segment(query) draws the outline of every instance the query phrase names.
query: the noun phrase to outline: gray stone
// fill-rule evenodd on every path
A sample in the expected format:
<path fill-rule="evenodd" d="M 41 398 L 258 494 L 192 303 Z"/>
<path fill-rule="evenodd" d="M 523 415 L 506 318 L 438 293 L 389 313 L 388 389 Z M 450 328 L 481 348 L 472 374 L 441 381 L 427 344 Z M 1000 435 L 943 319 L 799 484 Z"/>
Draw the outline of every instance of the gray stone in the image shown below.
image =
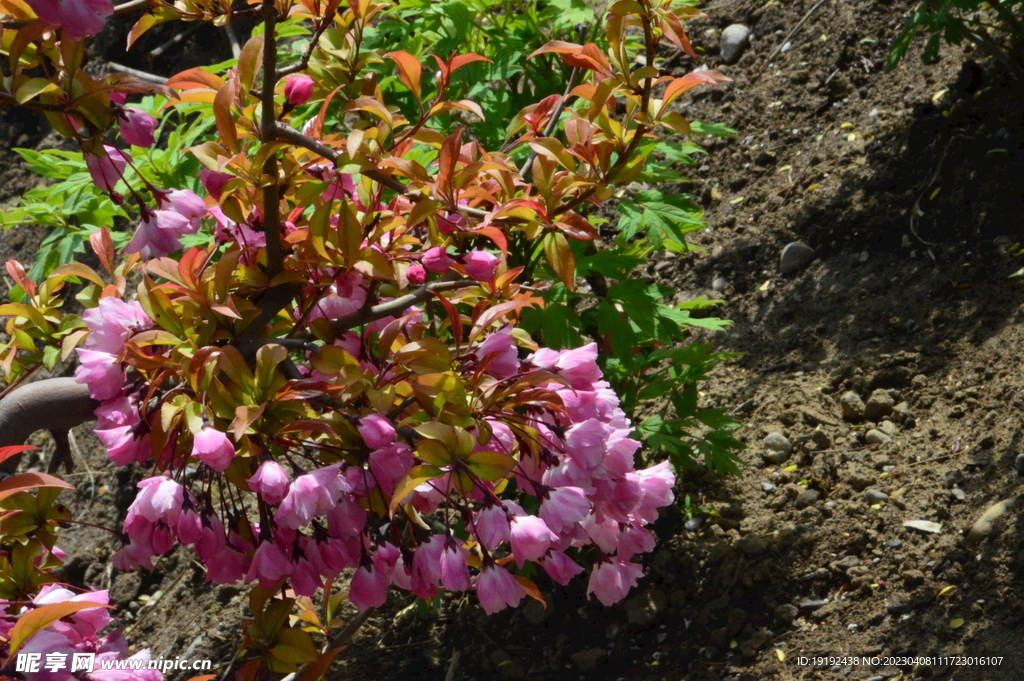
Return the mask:
<path fill-rule="evenodd" d="M 907 588 L 915 588 L 925 582 L 925 576 L 923 572 L 916 569 L 909 569 L 904 571 L 901 576 Z"/>
<path fill-rule="evenodd" d="M 752 533 L 743 537 L 735 543 L 735 548 L 747 555 L 756 555 L 765 552 L 768 548 L 768 543 L 764 538 L 757 534 Z"/>
<path fill-rule="evenodd" d="M 891 421 L 887 420 L 883 420 L 879 425 L 878 429 L 891 437 L 895 437 L 898 432 L 898 427 Z"/>
<path fill-rule="evenodd" d="M 967 496 L 966 492 L 962 489 L 958 487 L 955 487 L 950 490 L 952 494 L 958 501 L 962 501 L 966 500 Z"/>
<path fill-rule="evenodd" d="M 904 401 L 894 405 L 892 413 L 892 418 L 899 423 L 904 423 L 910 415 L 908 402 Z"/>
<path fill-rule="evenodd" d="M 687 520 L 684 524 L 684 528 L 688 531 L 697 531 L 702 527 L 704 523 L 704 519 L 701 517 L 695 517 Z"/>
<path fill-rule="evenodd" d="M 751 30 L 743 24 L 732 24 L 723 30 L 721 36 L 720 54 L 725 64 L 732 64 L 739 60 L 742 55 L 749 46 Z"/>
<path fill-rule="evenodd" d="M 903 527 L 933 534 L 941 534 L 941 524 L 930 521 L 920 520 L 911 520 L 903 523 Z"/>
<path fill-rule="evenodd" d="M 774 614 L 775 618 L 787 624 L 792 623 L 796 618 L 798 614 L 798 608 L 791 604 L 781 604 L 775 607 L 773 614 Z"/>
<path fill-rule="evenodd" d="M 728 281 L 723 277 L 716 277 L 712 282 L 711 286 L 713 290 L 717 292 L 721 292 L 725 290 L 728 285 Z"/>
<path fill-rule="evenodd" d="M 989 507 L 979 519 L 971 528 L 968 534 L 968 540 L 975 542 L 979 541 L 991 534 L 995 526 L 996 521 L 1017 505 L 1019 498 L 1015 496 L 1001 501 Z"/>
<path fill-rule="evenodd" d="M 870 429 L 865 436 L 865 442 L 870 445 L 875 445 L 884 444 L 891 441 L 891 437 L 881 430 L 875 429 Z"/>
<path fill-rule="evenodd" d="M 859 566 L 861 562 L 858 556 L 853 555 L 849 555 L 840 560 L 833 562 L 830 566 L 833 570 L 842 571 Z"/>
<path fill-rule="evenodd" d="M 581 651 L 576 653 L 571 656 L 572 661 L 580 672 L 592 671 L 597 668 L 607 653 L 603 648 L 592 648 L 587 650 Z"/>
<path fill-rule="evenodd" d="M 800 493 L 796 500 L 795 504 L 797 508 L 804 508 L 815 505 L 820 498 L 820 492 L 809 489 Z"/>
<path fill-rule="evenodd" d="M 867 489 L 864 493 L 864 501 L 870 504 L 878 504 L 887 501 L 889 498 L 887 494 L 877 489 Z"/>
<path fill-rule="evenodd" d="M 773 464 L 781 464 L 789 460 L 792 455 L 790 452 L 780 451 L 767 451 L 762 453 L 762 457 L 766 463 Z"/>
<path fill-rule="evenodd" d="M 789 453 L 793 451 L 793 445 L 785 436 L 780 433 L 771 433 L 763 439 L 764 446 L 770 450 Z"/>
<path fill-rule="evenodd" d="M 755 657 L 758 651 L 771 637 L 767 631 L 763 630 L 758 630 L 746 640 L 740 643 L 739 647 L 741 654 L 745 657 Z"/>
<path fill-rule="evenodd" d="M 826 450 L 830 448 L 832 444 L 831 439 L 825 431 L 816 430 L 811 433 L 811 440 L 814 446 L 815 450 Z"/>
<path fill-rule="evenodd" d="M 896 615 L 908 613 L 912 607 L 910 602 L 907 598 L 898 597 L 886 602 L 886 609 L 890 614 L 894 614 Z"/>
<path fill-rule="evenodd" d="M 760 485 L 762 490 L 766 493 L 772 493 L 777 489 L 776 485 L 770 482 L 761 482 Z"/>
<path fill-rule="evenodd" d="M 806 244 L 802 242 L 791 242 L 785 246 L 781 253 L 780 266 L 780 270 L 783 275 L 787 275 L 797 271 L 812 261 L 815 256 L 814 250 Z"/>
<path fill-rule="evenodd" d="M 848 391 L 841 396 L 839 401 L 844 419 L 858 419 L 864 417 L 866 405 L 857 393 L 852 391 Z"/>
<path fill-rule="evenodd" d="M 894 410 L 895 402 L 888 392 L 879 388 L 873 392 L 865 404 L 864 417 L 868 419 L 875 419 L 890 415 Z"/>

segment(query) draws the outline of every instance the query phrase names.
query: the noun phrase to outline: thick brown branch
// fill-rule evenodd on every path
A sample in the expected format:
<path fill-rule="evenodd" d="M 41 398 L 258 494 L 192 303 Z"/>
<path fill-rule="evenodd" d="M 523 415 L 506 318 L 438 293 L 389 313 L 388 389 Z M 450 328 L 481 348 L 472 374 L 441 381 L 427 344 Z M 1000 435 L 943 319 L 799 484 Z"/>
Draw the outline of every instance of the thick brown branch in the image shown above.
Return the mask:
<path fill-rule="evenodd" d="M 99 403 L 90 398 L 87 386 L 77 383 L 74 378 L 63 377 L 43 380 L 28 384 L 13 391 L 0 401 L 0 446 L 20 445 L 37 430 L 49 430 L 53 432 L 66 432 L 72 428 L 95 418 L 93 412 Z M 0 464 L 0 469 L 10 472 L 15 471 L 21 456 L 15 456 Z"/>

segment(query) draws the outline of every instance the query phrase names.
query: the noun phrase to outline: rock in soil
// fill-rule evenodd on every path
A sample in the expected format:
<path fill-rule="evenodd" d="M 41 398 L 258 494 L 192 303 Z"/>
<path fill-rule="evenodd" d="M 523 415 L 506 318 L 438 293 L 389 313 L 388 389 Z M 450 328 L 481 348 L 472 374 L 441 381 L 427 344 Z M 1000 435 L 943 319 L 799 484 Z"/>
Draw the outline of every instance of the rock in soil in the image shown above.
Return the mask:
<path fill-rule="evenodd" d="M 922 520 L 911 520 L 903 523 L 904 528 L 913 529 L 927 533 L 936 534 L 941 534 L 942 531 L 940 523 Z"/>
<path fill-rule="evenodd" d="M 784 247 L 781 254 L 780 270 L 783 275 L 787 275 L 797 271 L 812 261 L 815 255 L 814 250 L 806 244 L 802 242 L 791 242 Z"/>
<path fill-rule="evenodd" d="M 848 391 L 841 396 L 839 401 L 844 419 L 859 419 L 864 417 L 866 406 L 860 396 L 855 391 Z"/>
<path fill-rule="evenodd" d="M 968 540 L 977 542 L 991 534 L 997 520 L 1003 516 L 1017 504 L 1019 497 L 1015 496 L 1004 500 L 990 506 L 974 524 L 971 528 L 968 534 Z"/>
<path fill-rule="evenodd" d="M 749 46 L 751 30 L 743 24 L 732 24 L 722 31 L 721 38 L 720 54 L 725 64 L 732 64 L 739 60 L 739 59 Z"/>
<path fill-rule="evenodd" d="M 865 404 L 864 417 L 868 419 L 875 419 L 890 415 L 893 411 L 895 403 L 892 397 L 884 390 L 878 389 L 873 392 Z"/>
<path fill-rule="evenodd" d="M 878 504 L 887 501 L 889 498 L 887 494 L 877 489 L 867 489 L 864 493 L 864 501 L 870 504 Z"/>
<path fill-rule="evenodd" d="M 865 436 L 865 442 L 870 445 L 875 445 L 884 444 L 890 442 L 891 440 L 890 436 L 878 429 L 870 429 Z"/>
<path fill-rule="evenodd" d="M 785 436 L 780 433 L 771 433 L 763 439 L 763 443 L 765 447 L 771 450 L 789 453 L 793 451 L 793 445 Z"/>

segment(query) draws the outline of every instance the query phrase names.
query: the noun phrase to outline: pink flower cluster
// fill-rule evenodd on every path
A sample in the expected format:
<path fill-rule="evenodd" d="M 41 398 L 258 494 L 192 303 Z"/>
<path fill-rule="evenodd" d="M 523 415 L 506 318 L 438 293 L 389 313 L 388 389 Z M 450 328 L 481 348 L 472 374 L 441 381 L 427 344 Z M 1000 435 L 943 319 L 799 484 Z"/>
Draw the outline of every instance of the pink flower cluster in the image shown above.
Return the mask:
<path fill-rule="evenodd" d="M 32 635 L 19 650 L 18 654 L 39 654 L 39 670 L 34 672 L 19 672 L 26 681 L 70 681 L 75 678 L 84 681 L 162 681 L 163 675 L 156 669 L 120 669 L 102 670 L 103 661 L 131 659 L 147 663 L 150 658 L 150 649 L 145 649 L 129 657 L 127 644 L 118 630 L 106 635 L 99 634 L 112 620 L 106 607 L 90 607 L 76 612 L 57 621 Z M 31 603 L 38 607 L 71 601 L 108 604 L 109 599 L 107 590 L 77 594 L 56 584 L 44 585 Z M 21 613 L 11 613 L 12 604 L 0 600 L 0 635 L 8 637 Z M 71 664 L 74 654 L 95 654 L 93 671 L 71 671 Z M 64 662 L 60 667 L 46 665 L 47 655 L 53 655 Z"/>
<path fill-rule="evenodd" d="M 623 599 L 643 573 L 635 557 L 654 548 L 654 535 L 645 527 L 657 519 L 658 509 L 672 503 L 674 476 L 667 463 L 636 471 L 634 457 L 639 445 L 613 391 L 601 377 L 595 344 L 568 351 L 541 349 L 522 360 L 509 327 L 489 335 L 460 358 L 462 373 L 503 381 L 544 370 L 551 379 L 534 382 L 564 408 L 539 406 L 492 414 L 469 430 L 472 451 L 511 462 L 514 495 L 476 475 L 466 487 L 466 464 L 457 459 L 397 501 L 428 515 L 444 509 L 446 518 L 459 518 L 457 525 L 441 533 L 423 533 L 369 512 L 374 499 L 390 500 L 419 460 L 419 441 L 386 415 L 365 412 L 350 418 L 364 447 L 352 452 L 344 462 L 324 464 L 309 452 L 278 461 L 266 454 L 258 462 L 248 457 L 247 489 L 260 496 L 264 510 L 257 519 L 241 505 L 226 513 L 209 499 L 210 484 L 231 484 L 218 476 L 236 461 L 236 451 L 229 436 L 209 424 L 194 434 L 190 457 L 163 455 L 157 463 L 165 472 L 143 481 L 123 526 L 128 542 L 115 559 L 119 568 L 152 567 L 152 557 L 168 552 L 176 543 L 193 546 L 211 581 L 228 584 L 243 579 L 271 589 L 287 577 L 296 593 L 309 596 L 347 568 L 356 568 L 349 598 L 359 609 L 383 604 L 391 584 L 426 599 L 445 591 L 474 591 L 488 614 L 518 603 L 527 592 L 508 566 L 535 562 L 556 582 L 564 584 L 583 571 L 581 556 L 594 563 L 587 590 L 605 605 Z M 83 363 L 76 375 L 100 402 L 98 435 L 117 464 L 146 461 L 152 444 L 138 413 L 139 394 L 128 391 L 117 355 L 130 335 L 152 325 L 139 305 L 107 298 L 84 316 L 93 333 L 79 352 Z M 334 319 L 359 309 L 365 285 L 361 274 L 344 275 L 310 314 Z M 370 337 L 348 332 L 336 342 L 368 374 L 387 382 L 394 371 L 362 347 Z M 201 463 L 200 476 L 185 475 L 192 461 Z M 330 382 L 336 377 L 316 372 L 313 379 Z"/>

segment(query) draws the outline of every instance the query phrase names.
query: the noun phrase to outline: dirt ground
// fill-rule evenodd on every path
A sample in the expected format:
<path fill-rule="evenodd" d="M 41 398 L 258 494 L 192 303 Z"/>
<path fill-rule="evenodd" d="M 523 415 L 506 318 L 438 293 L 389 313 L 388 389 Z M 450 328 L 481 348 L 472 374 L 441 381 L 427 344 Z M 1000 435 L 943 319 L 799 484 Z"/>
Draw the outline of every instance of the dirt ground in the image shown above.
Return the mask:
<path fill-rule="evenodd" d="M 748 447 L 742 480 L 690 474 L 679 482 L 677 507 L 657 524 L 661 544 L 645 561 L 647 576 L 626 602 L 610 609 L 584 599 L 584 584 L 543 585 L 549 607 L 531 601 L 515 611 L 486 618 L 473 601 L 452 599 L 425 613 L 397 594 L 357 633 L 330 675 L 339 679 L 554 679 L 668 681 L 791 679 L 1017 679 L 1024 675 L 1024 610 L 1019 573 L 1024 566 L 1024 517 L 1012 510 L 979 540 L 966 533 L 986 508 L 1019 492 L 1014 460 L 1022 452 L 1020 356 L 1024 355 L 1024 291 L 1014 273 L 1024 265 L 1008 248 L 1023 237 L 1024 89 L 978 55 L 946 48 L 938 65 L 923 67 L 914 51 L 896 72 L 882 73 L 888 45 L 914 4 L 906 0 L 822 3 L 797 33 L 787 35 L 817 2 L 712 2 L 693 30 L 694 42 L 709 50 L 704 62 L 735 79 L 731 86 L 698 94 L 682 110 L 688 117 L 727 124 L 741 132 L 735 140 L 702 140 L 710 154 L 678 190 L 698 196 L 710 224 L 694 241 L 706 251 L 651 263 L 646 276 L 672 284 L 681 300 L 702 295 L 724 299 L 721 311 L 735 326 L 711 338 L 719 349 L 745 354 L 715 372 L 703 398 L 708 405 L 736 409 Z M 166 656 L 210 658 L 225 674 L 239 640 L 245 593 L 236 587 L 209 587 L 187 551 L 163 558 L 152 575 L 116 574 L 107 564 L 115 539 L 104 531 L 78 526 L 61 543 L 72 555 L 64 578 L 73 583 L 109 588 L 130 640 Z M 112 468 L 86 426 L 76 434 L 81 453 L 73 505 L 80 521 L 116 526 L 142 473 Z M 753 29 L 753 44 L 737 65 L 720 65 L 717 31 L 737 21 Z M 19 229 L 0 235 L 0 255 L 30 261 L 39 232 Z M 792 240 L 812 246 L 816 259 L 789 276 L 780 275 L 780 251 Z M 5 198 L 32 185 L 13 165 L 4 172 Z M 792 447 L 788 455 L 763 443 L 768 434 L 781 433 Z M 43 135 L 37 123 L 21 124 L 30 142 Z M 907 521 L 930 521 L 936 533 L 904 526 Z M 682 61 L 683 72 L 702 65 Z"/>

